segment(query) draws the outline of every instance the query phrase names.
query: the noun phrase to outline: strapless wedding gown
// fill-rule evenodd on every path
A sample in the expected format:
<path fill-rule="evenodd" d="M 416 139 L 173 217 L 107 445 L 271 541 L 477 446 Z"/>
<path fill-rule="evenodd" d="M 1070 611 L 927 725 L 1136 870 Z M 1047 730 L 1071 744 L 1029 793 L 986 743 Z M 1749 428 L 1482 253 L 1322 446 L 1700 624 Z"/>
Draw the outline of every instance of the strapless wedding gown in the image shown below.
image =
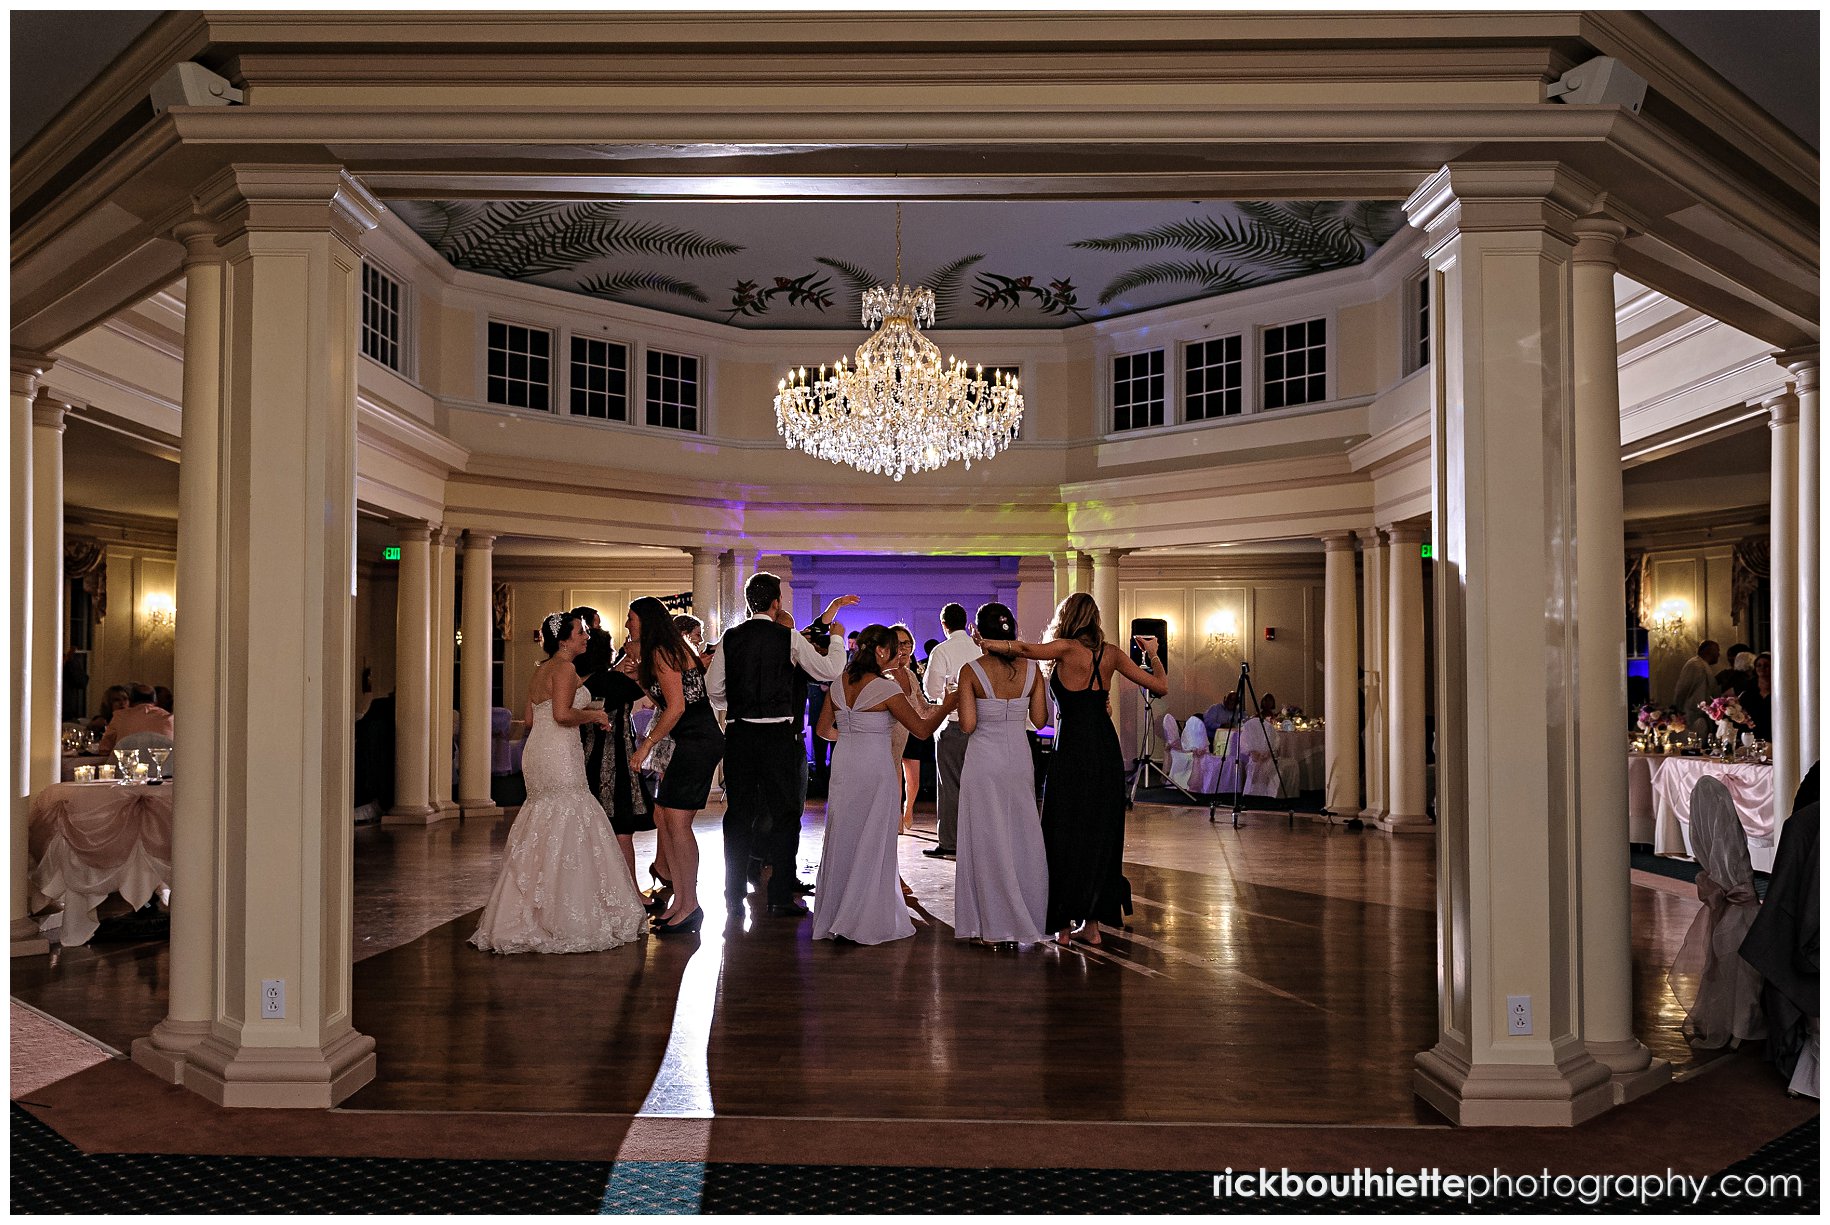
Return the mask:
<path fill-rule="evenodd" d="M 471 943 L 482 949 L 505 953 L 528 952 L 564 953 L 608 950 L 633 940 L 645 930 L 646 911 L 604 810 L 587 786 L 583 746 L 576 729 L 559 725 L 553 718 L 550 701 L 534 705 L 532 725 L 522 758 L 527 795 L 508 837 L 505 861 Z M 574 698 L 574 709 L 591 702 L 591 694 L 581 686 Z"/>

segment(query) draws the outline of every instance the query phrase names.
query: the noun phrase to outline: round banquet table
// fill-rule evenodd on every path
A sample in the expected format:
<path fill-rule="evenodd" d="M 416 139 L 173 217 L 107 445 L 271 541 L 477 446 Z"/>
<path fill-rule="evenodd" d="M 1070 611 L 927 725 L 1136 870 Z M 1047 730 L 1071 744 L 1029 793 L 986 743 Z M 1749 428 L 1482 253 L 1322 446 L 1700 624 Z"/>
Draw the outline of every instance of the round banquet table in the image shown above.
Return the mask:
<path fill-rule="evenodd" d="M 159 888 L 170 886 L 174 784 L 136 785 L 102 781 L 53 783 L 33 798 L 30 811 L 28 873 L 35 896 L 35 911 L 48 902 L 62 906 L 63 916 L 60 942 L 65 946 L 86 944 L 97 928 L 96 908 L 114 892 L 136 909 L 145 905 Z"/>

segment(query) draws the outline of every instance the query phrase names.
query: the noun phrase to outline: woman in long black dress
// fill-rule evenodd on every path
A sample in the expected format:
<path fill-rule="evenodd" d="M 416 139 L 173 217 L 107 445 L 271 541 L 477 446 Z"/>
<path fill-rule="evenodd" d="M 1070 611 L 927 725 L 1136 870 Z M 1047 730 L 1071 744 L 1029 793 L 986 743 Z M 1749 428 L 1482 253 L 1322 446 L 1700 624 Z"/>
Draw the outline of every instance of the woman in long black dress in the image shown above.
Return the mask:
<path fill-rule="evenodd" d="M 1135 638 L 1151 669 L 1148 673 L 1104 639 L 1098 606 L 1088 594 L 1076 592 L 1060 603 L 1043 643 L 980 641 L 987 653 L 1053 661 L 1048 685 L 1057 705 L 1057 735 L 1046 778 L 1041 820 L 1050 877 L 1046 924 L 1062 945 L 1076 939 L 1090 945 L 1100 945 L 1099 923 L 1121 926 L 1126 891 L 1122 868 L 1126 800 L 1123 755 L 1109 711 L 1110 681 L 1115 672 L 1163 697 L 1169 686 L 1154 636 Z"/>
<path fill-rule="evenodd" d="M 632 708 L 646 696 L 634 677 L 634 656 L 615 656 L 611 634 L 595 628 L 586 651 L 575 660 L 575 668 L 595 702 L 611 715 L 609 728 L 590 723 L 581 729 L 586 755 L 587 783 L 602 805 L 634 878 L 636 874 L 633 834 L 655 829 L 652 810 L 653 802 L 645 778 L 628 764 L 636 746 L 631 717 Z M 666 881 L 665 860 L 658 855 L 650 875 L 658 884 Z"/>
<path fill-rule="evenodd" d="M 656 919 L 655 934 L 668 935 L 697 932 L 704 918 L 697 899 L 698 851 L 692 821 L 708 799 L 714 773 L 722 755 L 725 741 L 707 696 L 704 669 L 673 623 L 673 618 L 659 600 L 645 596 L 631 604 L 626 628 L 640 644 L 637 678 L 657 705 L 657 715 L 630 758 L 631 769 L 640 770 L 654 757 L 663 774 L 654 800 L 657 835 L 673 873 L 673 896 L 668 906 Z M 656 751 L 665 742 L 672 751 Z"/>

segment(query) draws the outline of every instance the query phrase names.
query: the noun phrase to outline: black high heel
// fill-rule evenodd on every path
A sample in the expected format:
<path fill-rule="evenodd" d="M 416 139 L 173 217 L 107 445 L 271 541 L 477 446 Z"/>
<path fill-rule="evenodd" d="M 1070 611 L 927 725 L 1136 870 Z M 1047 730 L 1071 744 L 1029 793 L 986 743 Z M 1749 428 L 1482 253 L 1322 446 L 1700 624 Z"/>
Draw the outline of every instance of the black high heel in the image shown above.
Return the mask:
<path fill-rule="evenodd" d="M 661 877 L 658 874 L 656 862 L 651 862 L 650 867 L 651 883 L 656 884 L 661 887 L 670 889 L 673 883 L 670 879 Z"/>
<path fill-rule="evenodd" d="M 652 928 L 653 934 L 662 936 L 697 933 L 702 925 L 704 916 L 703 907 L 698 907 L 685 918 L 674 924 L 656 923 Z"/>

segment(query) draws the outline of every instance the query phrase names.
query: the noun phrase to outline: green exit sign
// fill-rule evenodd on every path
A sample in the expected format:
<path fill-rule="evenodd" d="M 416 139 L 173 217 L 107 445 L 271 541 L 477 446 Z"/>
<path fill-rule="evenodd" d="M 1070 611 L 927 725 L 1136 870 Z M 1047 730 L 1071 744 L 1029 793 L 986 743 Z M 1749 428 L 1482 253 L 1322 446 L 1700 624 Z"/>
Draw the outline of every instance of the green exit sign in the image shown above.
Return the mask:
<path fill-rule="evenodd" d="M 387 561 L 399 561 L 401 554 L 401 549 L 397 546 L 386 546 L 383 550 L 383 559 Z M 1427 552 L 1428 546 L 1425 546 L 1427 557 Z"/>
<path fill-rule="evenodd" d="M 1429 543 L 1423 543 L 1420 547 L 1420 556 L 1424 559 L 1433 559 L 1433 546 Z M 398 550 L 394 550 L 394 554 L 398 555 Z"/>

